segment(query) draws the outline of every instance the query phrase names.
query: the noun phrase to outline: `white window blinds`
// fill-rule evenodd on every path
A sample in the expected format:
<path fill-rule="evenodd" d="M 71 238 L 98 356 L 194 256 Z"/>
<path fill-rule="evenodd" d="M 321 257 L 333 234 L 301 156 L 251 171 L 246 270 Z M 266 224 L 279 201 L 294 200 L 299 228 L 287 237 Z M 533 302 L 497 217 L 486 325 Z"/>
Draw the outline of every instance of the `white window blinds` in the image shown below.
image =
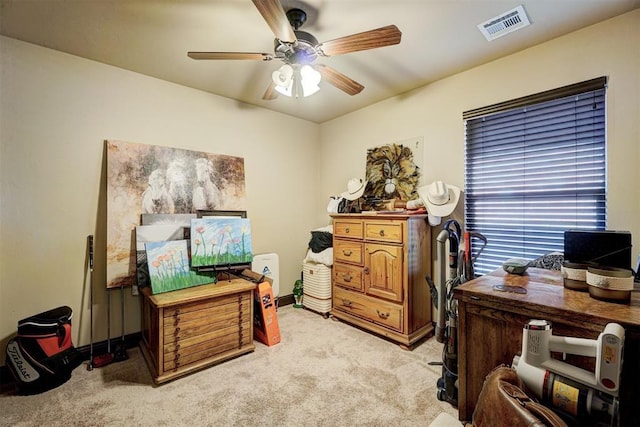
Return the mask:
<path fill-rule="evenodd" d="M 604 77 L 464 113 L 465 126 L 465 227 L 469 230 L 477 231 L 486 236 L 489 242 L 474 265 L 478 275 L 498 269 L 507 258 L 517 257 L 530 260 L 553 251 L 564 251 L 564 231 L 569 229 L 604 230 L 606 222 L 606 154 L 605 95 L 606 79 Z"/>

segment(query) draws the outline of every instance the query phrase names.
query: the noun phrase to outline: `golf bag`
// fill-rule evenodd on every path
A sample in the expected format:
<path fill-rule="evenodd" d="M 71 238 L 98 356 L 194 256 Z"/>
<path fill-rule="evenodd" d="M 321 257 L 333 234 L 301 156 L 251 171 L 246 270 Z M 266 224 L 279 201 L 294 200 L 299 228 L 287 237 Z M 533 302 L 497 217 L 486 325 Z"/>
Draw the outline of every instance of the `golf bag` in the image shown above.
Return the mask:
<path fill-rule="evenodd" d="M 71 330 L 72 311 L 70 307 L 62 306 L 18 321 L 18 331 L 17 336 L 9 341 L 6 348 L 6 362 L 22 393 L 27 394 L 39 393 L 56 387 L 67 381 L 71 376 L 71 372 L 83 362 L 79 351 L 72 345 Z"/>

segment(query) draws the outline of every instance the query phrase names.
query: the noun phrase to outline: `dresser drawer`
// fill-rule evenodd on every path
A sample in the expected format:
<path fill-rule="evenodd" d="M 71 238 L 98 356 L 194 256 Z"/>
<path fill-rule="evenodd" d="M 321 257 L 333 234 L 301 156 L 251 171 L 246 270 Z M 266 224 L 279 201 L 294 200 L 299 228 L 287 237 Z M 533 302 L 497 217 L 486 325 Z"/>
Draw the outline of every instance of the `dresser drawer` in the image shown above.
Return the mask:
<path fill-rule="evenodd" d="M 362 267 L 347 264 L 337 263 L 333 267 L 334 283 L 338 285 L 359 291 L 363 291 Z"/>
<path fill-rule="evenodd" d="M 205 362 L 209 359 L 215 358 L 219 358 L 226 353 L 236 351 L 252 343 L 248 338 L 239 343 L 237 339 L 234 341 L 228 341 L 224 343 L 219 343 L 214 347 L 205 347 L 201 352 L 185 353 L 177 353 L 172 359 L 166 358 L 163 367 L 165 372 L 169 372 L 196 366 Z"/>
<path fill-rule="evenodd" d="M 209 316 L 192 319 L 182 319 L 174 323 L 166 324 L 167 317 L 165 320 L 165 326 L 164 330 L 165 342 L 169 342 L 169 340 L 182 340 L 201 335 L 211 331 L 221 329 L 230 326 L 237 325 L 239 319 L 244 320 L 249 318 L 249 307 L 245 310 L 239 312 L 237 304 L 234 312 L 211 314 Z"/>
<path fill-rule="evenodd" d="M 189 337 L 182 337 L 178 335 L 165 337 L 165 343 L 164 348 L 165 360 L 173 359 L 175 354 L 186 355 L 196 353 L 212 346 L 213 343 L 219 344 L 232 341 L 238 343 L 238 337 L 241 336 L 243 327 L 237 324 L 198 335 Z"/>
<path fill-rule="evenodd" d="M 333 229 L 334 237 L 342 237 L 358 239 L 362 239 L 363 235 L 363 223 L 359 220 L 338 219 L 334 220 L 334 224 Z"/>
<path fill-rule="evenodd" d="M 238 304 L 245 304 L 251 301 L 250 295 L 246 293 L 237 295 L 231 295 L 220 297 L 206 301 L 182 304 L 169 308 L 165 309 L 163 314 L 166 326 L 169 318 L 174 319 L 185 319 L 209 316 L 226 311 L 230 311 L 237 310 Z"/>
<path fill-rule="evenodd" d="M 164 360 L 163 367 L 165 371 L 172 370 L 190 365 L 213 356 L 251 344 L 252 340 L 251 327 L 251 320 L 247 320 L 239 325 L 238 324 L 224 328 L 208 333 L 183 340 L 165 342 L 164 351 Z"/>
<path fill-rule="evenodd" d="M 363 261 L 363 243 L 361 242 L 337 239 L 334 239 L 334 257 L 336 261 L 341 261 L 358 265 L 362 265 Z"/>
<path fill-rule="evenodd" d="M 358 316 L 403 333 L 402 321 L 403 317 L 402 306 L 386 302 L 347 290 L 339 288 L 334 288 L 333 303 L 334 308 L 350 314 Z"/>
<path fill-rule="evenodd" d="M 252 300 L 250 294 L 246 293 L 242 295 L 220 298 L 214 300 L 210 302 L 202 303 L 181 305 L 176 307 L 164 310 L 163 323 L 165 333 L 181 324 L 184 330 L 185 323 L 192 325 L 210 325 L 219 319 L 230 314 L 234 314 L 237 316 L 239 312 L 246 312 L 250 311 Z"/>
<path fill-rule="evenodd" d="M 386 221 L 384 222 L 366 221 L 364 227 L 364 238 L 368 240 L 372 240 L 397 243 L 402 243 L 403 239 L 403 223 L 401 222 Z"/>

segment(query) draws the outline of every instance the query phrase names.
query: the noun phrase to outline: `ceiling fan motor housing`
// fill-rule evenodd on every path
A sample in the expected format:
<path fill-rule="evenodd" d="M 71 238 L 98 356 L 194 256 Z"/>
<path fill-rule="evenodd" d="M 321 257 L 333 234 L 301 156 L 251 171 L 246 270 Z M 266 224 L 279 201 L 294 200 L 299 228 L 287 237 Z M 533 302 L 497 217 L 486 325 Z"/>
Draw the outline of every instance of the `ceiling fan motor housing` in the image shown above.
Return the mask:
<path fill-rule="evenodd" d="M 286 13 L 287 18 L 293 29 L 297 40 L 294 43 L 284 42 L 276 38 L 274 42 L 274 46 L 275 56 L 281 59 L 286 63 L 291 64 L 299 64 L 303 65 L 312 63 L 318 56 L 316 48 L 319 43 L 317 39 L 312 35 L 304 31 L 298 29 L 307 21 L 307 14 L 303 10 L 296 8 L 291 8 Z"/>
<path fill-rule="evenodd" d="M 309 33 L 302 31 L 294 30 L 297 40 L 295 43 L 285 43 L 275 38 L 274 44 L 275 48 L 275 56 L 283 59 L 286 63 L 295 64 L 311 64 L 318 56 L 316 49 L 318 42 L 316 38 Z"/>

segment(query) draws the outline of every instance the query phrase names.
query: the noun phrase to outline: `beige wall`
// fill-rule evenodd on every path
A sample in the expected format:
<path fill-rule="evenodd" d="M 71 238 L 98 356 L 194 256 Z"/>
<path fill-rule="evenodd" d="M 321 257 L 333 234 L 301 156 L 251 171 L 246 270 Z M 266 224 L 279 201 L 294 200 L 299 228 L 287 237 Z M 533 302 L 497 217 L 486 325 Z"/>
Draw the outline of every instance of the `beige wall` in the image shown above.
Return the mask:
<path fill-rule="evenodd" d="M 85 256 L 86 235 L 97 235 L 96 283 L 104 283 L 104 202 L 103 139 L 115 139 L 245 157 L 248 210 L 252 223 L 255 251 L 280 253 L 281 295 L 290 294 L 309 238 L 309 229 L 328 224 L 327 197 L 343 192 L 350 177 L 364 176 L 366 148 L 416 137 L 424 138 L 424 173 L 427 182 L 438 179 L 463 186 L 463 132 L 462 111 L 608 74 L 609 228 L 630 230 L 637 241 L 640 237 L 639 143 L 640 81 L 640 9 L 630 13 L 440 81 L 323 124 L 315 124 L 54 51 L 0 37 L 0 335 L 0 349 L 15 330 L 17 319 L 64 303 L 74 309 L 74 344 L 89 344 L 89 311 Z M 126 334 L 140 330 L 137 300 L 126 293 Z M 97 292 L 95 309 L 96 323 L 95 340 L 105 340 L 105 294 Z M 112 295 L 112 336 L 120 333 L 119 292 Z"/>
<path fill-rule="evenodd" d="M 438 179 L 463 187 L 463 167 L 464 133 L 462 115 L 464 111 L 605 75 L 609 77 L 607 96 L 608 196 L 608 229 L 630 230 L 635 242 L 633 250 L 634 264 L 640 248 L 640 103 L 640 9 L 439 81 L 408 93 L 379 103 L 321 125 L 321 174 L 319 192 L 324 198 L 341 192 L 351 176 L 364 177 L 366 148 L 419 136 L 424 138 L 424 172 L 427 183 Z M 459 204 L 456 215 L 463 212 Z"/>
<path fill-rule="evenodd" d="M 89 309 L 88 278 L 85 274 L 86 238 L 91 234 L 96 235 L 96 329 L 93 340 L 106 339 L 104 273 L 106 219 L 105 215 L 104 139 L 112 139 L 238 156 L 245 158 L 247 208 L 252 224 L 254 253 L 275 252 L 280 255 L 280 295 L 292 294 L 293 282 L 299 277 L 311 229 L 327 224 L 318 224 L 315 209 L 318 177 L 317 146 L 319 126 L 315 124 L 95 62 L 6 38 L 0 38 L 1 78 L 0 171 L 0 365 L 4 363 L 4 348 L 19 319 L 61 305 L 69 305 L 74 311 L 74 342 L 77 346 L 89 344 Z M 126 289 L 126 334 L 140 330 L 138 300 Z M 120 336 L 120 291 L 112 291 L 112 336 Z"/>

